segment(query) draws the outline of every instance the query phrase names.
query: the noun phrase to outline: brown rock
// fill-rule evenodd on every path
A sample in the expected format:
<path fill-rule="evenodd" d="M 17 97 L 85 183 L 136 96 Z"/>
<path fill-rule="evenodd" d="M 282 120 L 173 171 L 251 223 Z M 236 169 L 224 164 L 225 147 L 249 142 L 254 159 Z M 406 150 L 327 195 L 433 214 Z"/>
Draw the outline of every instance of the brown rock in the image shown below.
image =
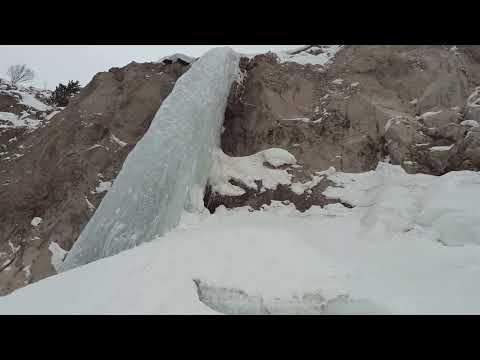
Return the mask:
<path fill-rule="evenodd" d="M 15 259 L 9 267 L 0 272 L 0 294 L 5 294 L 19 287 L 55 273 L 51 260 L 50 243 L 55 242 L 65 250 L 69 250 L 105 194 L 95 191 L 100 182 L 114 181 L 127 155 L 145 132 L 162 102 L 169 94 L 179 76 L 189 68 L 178 63 L 168 65 L 153 63 L 138 64 L 132 63 L 124 67 L 97 74 L 89 84 L 71 101 L 67 108 L 53 118 L 48 125 L 37 130 L 15 143 L 15 150 L 22 146 L 24 150 L 23 156 L 8 164 L 0 161 L 0 252 L 4 252 L 5 261 Z M 40 217 L 44 220 L 35 228 L 30 223 L 33 217 Z"/>

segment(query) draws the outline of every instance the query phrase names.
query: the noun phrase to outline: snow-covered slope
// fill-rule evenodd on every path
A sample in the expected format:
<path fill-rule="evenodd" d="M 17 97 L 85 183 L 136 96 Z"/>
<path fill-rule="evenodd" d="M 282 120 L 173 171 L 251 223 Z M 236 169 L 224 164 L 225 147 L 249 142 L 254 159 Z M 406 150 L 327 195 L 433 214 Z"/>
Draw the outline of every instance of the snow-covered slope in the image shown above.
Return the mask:
<path fill-rule="evenodd" d="M 477 285 L 480 274 L 480 214 L 468 201 L 480 197 L 480 173 L 467 171 L 453 172 L 440 177 L 407 174 L 398 166 L 381 163 L 375 171 L 357 174 L 349 174 L 331 171 L 322 174 L 338 184 L 327 190 L 329 196 L 338 197 L 356 206 L 352 209 L 336 204 L 312 208 L 304 213 L 297 212 L 293 206 L 274 203 L 262 211 L 252 212 L 247 207 L 228 211 L 221 206 L 213 216 L 206 212 L 196 216 L 186 212 L 180 227 L 154 241 L 35 283 L 0 299 L 0 314 L 136 314 L 299 313 L 327 314 L 336 313 L 445 314 L 480 313 L 480 290 Z"/>
<path fill-rule="evenodd" d="M 41 126 L 43 122 L 50 120 L 49 114 L 55 109 L 45 103 L 52 92 L 48 90 L 42 90 L 34 87 L 12 86 L 2 79 L 0 79 L 0 104 L 4 103 L 3 105 L 10 103 L 10 106 L 2 106 L 3 109 L 0 112 L 0 129 L 19 128 L 26 128 L 29 130 L 33 130 Z M 5 99 L 10 99 L 10 101 L 5 101 Z"/>
<path fill-rule="evenodd" d="M 63 266 L 64 271 L 135 246 L 169 230 L 177 224 L 183 210 L 195 211 L 203 206 L 203 193 L 211 165 L 212 151 L 219 143 L 219 138 L 227 101 L 231 86 L 238 75 L 239 55 L 229 48 L 217 48 L 209 51 L 197 61 L 192 66 L 176 83 L 174 88 L 156 114 L 149 129 L 128 156 L 112 186 L 67 256 Z"/>

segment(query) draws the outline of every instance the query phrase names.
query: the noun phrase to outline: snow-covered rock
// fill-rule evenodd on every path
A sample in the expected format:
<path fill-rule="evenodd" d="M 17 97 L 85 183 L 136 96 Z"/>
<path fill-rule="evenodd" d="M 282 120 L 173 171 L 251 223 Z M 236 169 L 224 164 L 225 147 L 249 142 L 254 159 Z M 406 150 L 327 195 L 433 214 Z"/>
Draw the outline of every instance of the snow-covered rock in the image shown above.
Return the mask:
<path fill-rule="evenodd" d="M 234 180 L 252 189 L 259 190 L 256 181 L 261 181 L 263 187 L 267 189 L 276 189 L 279 184 L 288 185 L 291 183 L 291 176 L 286 170 L 276 169 L 272 169 L 264 166 L 265 161 L 275 168 L 276 167 L 287 164 L 295 164 L 297 159 L 286 150 L 276 148 L 272 148 L 250 156 L 242 157 L 230 157 L 224 153 L 219 149 L 215 151 L 212 170 L 207 183 L 212 187 L 213 192 L 221 195 L 234 196 L 239 196 L 244 194 L 245 190 L 237 186 L 230 183 L 230 180 Z"/>
<path fill-rule="evenodd" d="M 31 222 L 31 225 L 35 227 L 36 227 L 41 223 L 43 219 L 40 217 L 34 217 Z"/>
<path fill-rule="evenodd" d="M 324 45 L 322 46 L 305 46 L 294 50 L 290 50 L 285 52 L 279 52 L 275 55 L 277 55 L 281 62 L 294 62 L 303 65 L 309 64 L 314 65 L 326 65 L 334 58 L 336 54 L 342 47 L 342 45 Z"/>
<path fill-rule="evenodd" d="M 51 242 L 48 248 L 49 250 L 52 254 L 51 259 L 51 263 L 57 272 L 58 271 L 60 270 L 60 267 L 68 252 L 63 249 L 55 242 Z"/>

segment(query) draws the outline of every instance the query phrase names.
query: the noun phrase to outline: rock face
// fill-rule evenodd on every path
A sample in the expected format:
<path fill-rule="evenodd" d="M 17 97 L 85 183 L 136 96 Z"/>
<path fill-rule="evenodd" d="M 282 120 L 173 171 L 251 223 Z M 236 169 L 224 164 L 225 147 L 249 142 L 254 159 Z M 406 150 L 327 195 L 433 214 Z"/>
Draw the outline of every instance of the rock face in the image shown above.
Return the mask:
<path fill-rule="evenodd" d="M 411 145 L 423 141 L 435 146 L 461 142 L 470 129 L 461 123 L 465 120 L 476 120 L 476 101 L 480 101 L 476 87 L 480 82 L 479 75 L 480 62 L 472 54 L 478 47 L 465 49 L 460 47 L 454 51 L 447 47 L 437 46 L 346 46 L 336 54 L 335 61 L 326 69 L 319 65 L 301 65 L 294 63 L 279 63 L 274 54 L 261 55 L 243 61 L 244 81 L 232 93 L 226 116 L 222 141 L 222 147 L 225 153 L 234 156 L 245 156 L 270 147 L 279 147 L 287 149 L 306 166 L 320 170 L 333 166 L 343 171 L 356 172 L 373 169 L 379 160 L 390 154 L 393 162 L 399 164 L 410 159 Z M 421 164 L 418 170 L 424 172 L 442 172 L 442 169 L 430 168 L 428 164 Z"/>
<path fill-rule="evenodd" d="M 119 171 L 125 158 L 148 128 L 154 115 L 173 87 L 176 81 L 189 67 L 185 63 L 173 62 L 169 64 L 157 63 L 132 63 L 123 68 L 113 68 L 109 71 L 97 74 L 93 79 L 70 103 L 65 109 L 52 117 L 48 124 L 10 142 L 3 138 L 14 136 L 15 132 L 2 137 L 2 144 L 7 144 L 11 152 L 20 152 L 22 156 L 8 162 L 0 161 L 0 295 L 8 293 L 17 288 L 55 273 L 53 263 L 62 260 L 92 215 Z M 11 129 L 18 132 L 23 130 Z"/>
<path fill-rule="evenodd" d="M 480 113 L 480 46 L 345 46 L 336 55 L 333 62 L 324 66 L 281 61 L 275 54 L 258 55 L 251 59 L 244 58 L 241 64 L 244 74 L 242 83 L 237 85 L 232 91 L 226 114 L 222 139 L 222 150 L 230 156 L 245 156 L 273 147 L 285 149 L 295 156 L 301 166 L 304 178 L 331 167 L 347 172 L 361 172 L 374 169 L 380 160 L 390 159 L 391 163 L 401 165 L 407 172 L 440 175 L 453 170 L 480 170 L 479 143 L 480 130 L 475 124 Z M 251 204 L 253 198 L 260 196 L 257 191 L 242 202 L 239 198 L 223 200 L 228 204 L 233 202 L 238 206 Z M 295 193 L 270 192 L 269 200 L 294 199 Z M 319 197 L 314 195 L 308 203 L 319 201 Z"/>

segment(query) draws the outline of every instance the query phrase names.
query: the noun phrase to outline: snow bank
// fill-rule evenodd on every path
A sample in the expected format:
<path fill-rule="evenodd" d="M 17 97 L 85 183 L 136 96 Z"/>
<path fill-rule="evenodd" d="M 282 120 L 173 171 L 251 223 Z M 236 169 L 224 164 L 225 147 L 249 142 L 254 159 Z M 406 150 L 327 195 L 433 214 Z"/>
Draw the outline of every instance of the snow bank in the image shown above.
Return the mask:
<path fill-rule="evenodd" d="M 285 150 L 276 148 L 272 148 L 257 153 L 253 155 L 242 157 L 231 157 L 225 154 L 222 150 L 218 149 L 214 152 L 214 161 L 211 173 L 207 183 L 211 186 L 213 192 L 223 195 L 232 196 L 240 196 L 244 194 L 245 190 L 230 183 L 230 180 L 234 180 L 252 189 L 259 190 L 256 181 L 261 181 L 264 188 L 269 189 L 276 189 L 279 184 L 286 185 L 290 184 L 291 180 L 291 176 L 286 170 L 276 169 L 272 169 L 264 166 L 265 162 L 275 167 L 297 163 L 295 157 Z"/>
<path fill-rule="evenodd" d="M 69 253 L 61 269 L 66 270 L 119 252 L 149 240 L 170 230 L 178 224 L 183 210 L 197 211 L 200 205 L 203 210 L 203 191 L 210 171 L 213 148 L 218 145 L 220 130 L 223 121 L 226 104 L 231 85 L 238 75 L 239 56 L 229 48 L 217 48 L 209 51 L 192 65 L 188 72 L 179 78 L 173 89 L 156 114 L 149 129 L 128 156 L 113 185 L 106 195 Z"/>
<path fill-rule="evenodd" d="M 382 232 L 382 236 L 387 237 L 399 232 L 407 232 L 419 226 L 429 229 L 434 235 L 434 239 L 445 245 L 464 245 L 475 244 L 480 245 L 480 213 L 477 208 L 477 204 L 472 200 L 480 197 L 480 176 L 478 172 L 467 171 L 451 172 L 439 177 L 422 174 L 407 174 L 401 167 L 388 164 L 380 163 L 376 170 L 360 174 L 354 174 L 336 173 L 327 177 L 341 187 L 329 187 L 324 193 L 327 197 L 338 198 L 359 208 L 364 208 L 362 220 L 368 230 L 375 229 Z"/>
<path fill-rule="evenodd" d="M 473 244 L 480 245 L 480 212 L 478 208 L 478 203 L 473 199 L 480 199 L 480 173 L 468 171 L 449 172 L 440 178 L 436 178 L 428 188 L 422 200 L 422 209 L 419 215 L 418 220 L 419 224 L 430 226 L 438 233 L 438 240 L 445 244 L 453 246 L 458 245 Z"/>
<path fill-rule="evenodd" d="M 20 104 L 22 104 L 26 106 L 34 108 L 35 110 L 44 111 L 48 110 L 50 106 L 48 106 L 37 99 L 32 95 L 28 93 L 24 92 L 17 92 L 21 97 L 22 98 L 20 102 Z"/>
<path fill-rule="evenodd" d="M 464 246 L 446 246 L 442 243 L 470 234 L 470 240 L 480 238 L 480 215 L 470 200 L 480 197 L 480 174 L 468 171 L 456 172 L 439 177 L 419 174 L 407 174 L 400 167 L 381 163 L 375 171 L 357 174 L 328 171 L 323 174 L 338 184 L 328 192 L 357 206 L 351 210 L 337 203 L 320 208 L 315 206 L 303 213 L 296 211 L 293 205 L 286 206 L 276 202 L 252 213 L 248 207 L 229 210 L 222 206 L 212 215 L 205 215 L 187 223 L 158 239 L 121 253 L 46 279 L 20 289 L 0 299 L 0 314 L 178 314 L 263 313 L 410 314 L 480 314 L 480 291 L 478 287 L 480 247 L 469 243 Z M 199 295 L 195 282 L 207 284 Z M 457 230 L 445 231 L 448 223 Z M 464 221 L 450 223 L 451 219 Z"/>

